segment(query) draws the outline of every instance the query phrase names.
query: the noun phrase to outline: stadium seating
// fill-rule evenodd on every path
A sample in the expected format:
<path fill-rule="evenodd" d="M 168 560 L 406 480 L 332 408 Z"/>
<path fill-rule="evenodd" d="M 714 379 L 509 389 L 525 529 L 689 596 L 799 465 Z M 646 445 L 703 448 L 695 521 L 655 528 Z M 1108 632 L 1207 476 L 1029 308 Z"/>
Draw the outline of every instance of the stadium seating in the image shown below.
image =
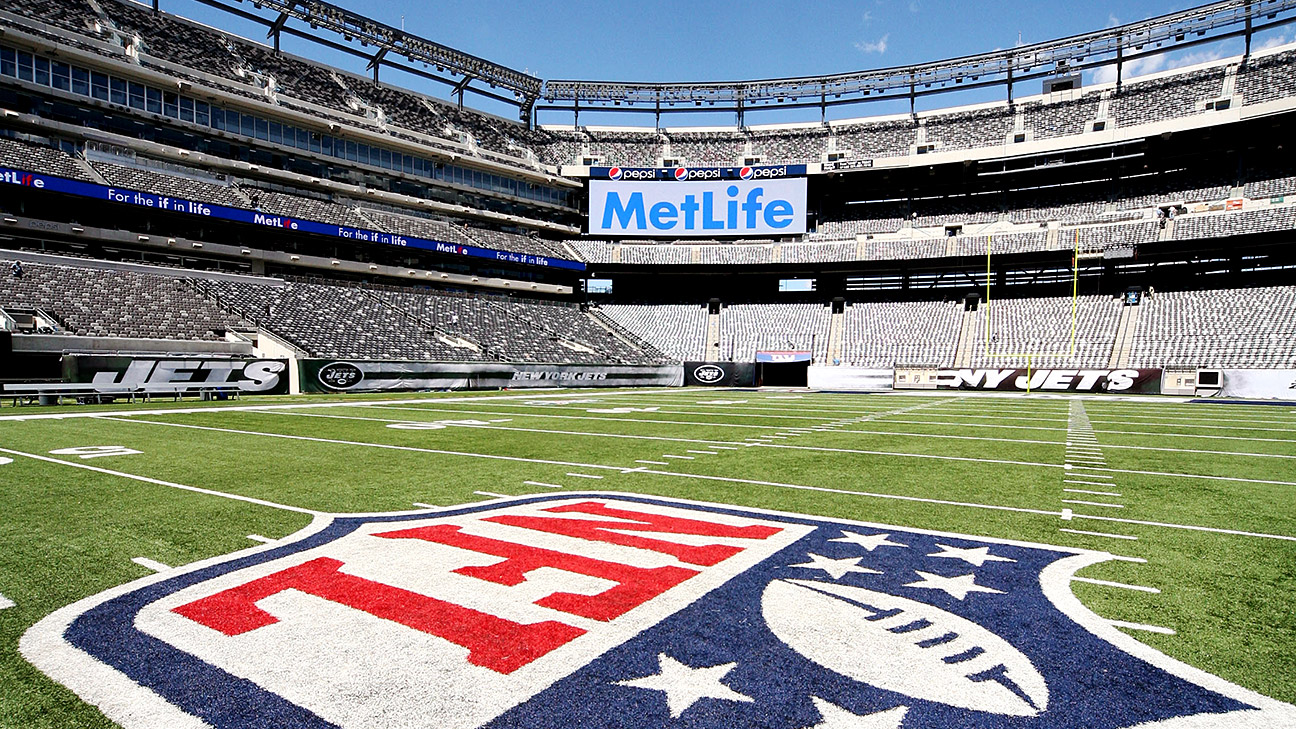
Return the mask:
<path fill-rule="evenodd" d="M 591 363 L 614 362 L 642 364 L 663 360 L 663 354 L 618 337 L 589 314 L 572 305 L 483 296 L 465 296 L 407 289 L 314 282 L 290 281 L 281 285 L 209 281 L 202 284 L 217 302 L 257 323 L 315 356 L 369 359 Z"/>
<path fill-rule="evenodd" d="M 819 304 L 733 304 L 722 309 L 720 316 L 720 354 L 722 359 L 737 361 L 754 361 L 756 351 L 773 351 L 802 350 L 813 351 L 816 361 L 822 362 L 826 359 L 831 311 L 829 307 Z"/>
<path fill-rule="evenodd" d="M 1056 297 L 1021 299 L 995 299 L 981 305 L 975 316 L 972 333 L 972 367 L 1024 367 L 1028 365 L 1045 368 L 1104 368 L 1110 360 L 1122 306 L 1120 301 L 1107 296 L 1081 296 L 1075 299 L 1073 344 L 1073 297 Z"/>
<path fill-rule="evenodd" d="M 846 365 L 876 368 L 889 368 L 897 366 L 946 366 L 953 363 L 963 311 L 962 303 L 923 301 L 919 302 L 882 302 L 856 303 L 845 308 L 841 363 Z"/>
<path fill-rule="evenodd" d="M 660 305 L 605 305 L 599 308 L 603 314 L 643 340 L 650 343 L 670 357 L 682 361 L 698 361 L 704 359 L 706 347 L 707 310 L 705 306 L 664 304 Z"/>
<path fill-rule="evenodd" d="M 47 145 L 27 142 L 0 136 L 0 165 L 17 169 L 39 171 L 54 175 L 85 181 L 93 181 L 91 175 L 70 155 Z"/>
<path fill-rule="evenodd" d="M 8 275 L 10 260 L 0 261 L 4 275 L 0 279 L 0 308 L 13 306 L 38 308 L 60 320 L 66 334 L 97 337 L 119 337 L 221 341 L 228 329 L 248 328 L 247 322 L 211 304 L 187 279 L 129 271 L 105 270 L 27 262 L 23 264 L 24 274 L 20 279 Z"/>
<path fill-rule="evenodd" d="M 1296 286 L 1281 286 L 1234 290 L 1154 292 L 1143 297 L 1140 316 L 1131 351 L 1131 367 L 1189 367 L 1296 368 Z"/>

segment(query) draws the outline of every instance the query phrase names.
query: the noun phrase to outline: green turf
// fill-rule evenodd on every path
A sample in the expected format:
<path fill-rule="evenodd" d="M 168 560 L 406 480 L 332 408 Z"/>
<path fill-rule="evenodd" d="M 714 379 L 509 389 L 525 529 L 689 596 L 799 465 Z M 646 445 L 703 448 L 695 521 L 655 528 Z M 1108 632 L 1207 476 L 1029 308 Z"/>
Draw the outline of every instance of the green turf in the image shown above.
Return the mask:
<path fill-rule="evenodd" d="M 1054 398 L 814 394 L 784 400 L 778 393 L 722 390 L 661 390 L 267 398 L 204 405 L 201 412 L 179 413 L 194 403 L 121 404 L 101 407 L 2 408 L 0 416 L 98 413 L 94 418 L 0 421 L 0 448 L 44 457 L 57 448 L 122 445 L 141 453 L 92 459 L 56 458 L 118 472 L 110 475 L 18 455 L 0 470 L 0 592 L 17 606 L 0 612 L 0 727 L 111 726 L 99 713 L 31 667 L 16 651 L 23 631 L 56 608 L 151 573 L 130 560 L 139 556 L 175 566 L 253 546 L 247 534 L 282 537 L 307 525 L 309 515 L 126 478 L 129 474 L 322 512 L 375 512 L 410 509 L 415 502 L 446 505 L 482 500 L 481 494 L 557 493 L 525 481 L 561 484 L 568 490 L 627 491 L 1103 550 L 1147 562 L 1109 561 L 1084 570 L 1085 577 L 1153 587 L 1159 595 L 1074 582 L 1079 599 L 1104 618 L 1173 628 L 1175 636 L 1133 631 L 1129 634 L 1174 657 L 1280 700 L 1296 703 L 1296 541 L 1271 537 L 1296 535 L 1296 413 L 1287 408 L 1183 403 L 1161 399 L 1085 400 L 1084 411 L 1102 448 L 1101 470 L 1064 470 L 1071 403 Z M 448 420 L 480 421 L 427 430 L 388 427 Z M 312 405 L 292 410 L 230 411 L 229 406 Z M 1134 536 L 1134 541 L 1062 532 L 1060 528 Z M 1255 535 L 1194 531 L 1165 525 L 1200 526 Z M 832 430 L 758 438 L 837 423 Z M 1064 488 L 1120 493 L 1120 497 L 1067 493 Z M 1110 486 L 1067 484 L 1064 480 L 1090 480 Z M 1094 520 L 1091 515 L 1158 524 Z"/>

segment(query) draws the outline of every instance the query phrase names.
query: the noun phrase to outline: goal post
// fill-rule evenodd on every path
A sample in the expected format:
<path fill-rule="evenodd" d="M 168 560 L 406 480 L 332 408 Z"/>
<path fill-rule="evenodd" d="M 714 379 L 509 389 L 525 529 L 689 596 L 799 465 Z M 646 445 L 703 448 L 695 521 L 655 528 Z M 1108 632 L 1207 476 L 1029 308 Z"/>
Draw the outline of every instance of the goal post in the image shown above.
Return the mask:
<path fill-rule="evenodd" d="M 1029 383 L 1034 360 L 1040 359 L 1065 358 L 1075 356 L 1077 349 L 1078 299 L 1079 251 L 1079 234 L 1076 230 L 1073 241 L 1071 264 L 1071 290 L 1069 347 L 1067 352 L 1015 351 L 1010 342 L 1007 351 L 999 351 L 998 343 L 993 335 L 992 306 L 991 290 L 993 279 L 992 259 L 994 236 L 987 236 L 985 294 L 983 303 L 985 356 L 987 360 L 1014 358 L 1018 359 L 1025 358 L 1027 362 L 1027 382 Z"/>

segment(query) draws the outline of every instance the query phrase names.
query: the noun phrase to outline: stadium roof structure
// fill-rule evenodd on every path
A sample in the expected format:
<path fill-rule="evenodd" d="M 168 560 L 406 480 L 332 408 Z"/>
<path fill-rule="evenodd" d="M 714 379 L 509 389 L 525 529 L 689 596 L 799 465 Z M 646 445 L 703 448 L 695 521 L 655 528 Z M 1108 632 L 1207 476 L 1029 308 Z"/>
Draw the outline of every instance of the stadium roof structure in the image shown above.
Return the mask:
<path fill-rule="evenodd" d="M 1008 49 L 921 64 L 819 76 L 720 82 L 641 83 L 610 81 L 553 80 L 545 82 L 541 110 L 615 109 L 654 113 L 691 112 L 705 105 L 709 111 L 736 111 L 741 126 L 743 111 L 755 108 L 797 108 L 830 106 L 908 97 L 912 103 L 918 96 L 979 87 L 1006 85 L 1012 102 L 1012 84 L 1027 80 L 1069 75 L 1091 68 L 1115 64 L 1118 90 L 1122 81 L 1123 65 L 1139 58 L 1240 36 L 1247 40 L 1244 58 L 1249 57 L 1253 33 L 1296 21 L 1296 0 L 1225 0 L 1111 28 Z"/>
<path fill-rule="evenodd" d="M 1252 34 L 1296 21 L 1296 0 L 1225 0 L 1098 31 L 991 52 L 912 65 L 826 75 L 751 80 L 653 83 L 586 80 L 545 80 L 414 35 L 321 0 L 197 0 L 201 3 L 267 26 L 276 48 L 283 32 L 365 59 L 376 80 L 385 65 L 449 85 L 462 106 L 465 91 L 517 106 L 521 119 L 531 122 L 536 111 L 571 112 L 577 125 L 581 110 L 651 113 L 662 114 L 704 111 L 737 113 L 738 126 L 745 126 L 745 111 L 775 108 L 819 108 L 823 119 L 829 106 L 908 98 L 913 109 L 917 97 L 967 89 L 1004 85 L 1011 104 L 1014 84 L 1034 79 L 1065 78 L 1087 69 L 1115 65 L 1118 92 L 1126 63 L 1145 57 L 1236 37 L 1246 38 L 1245 58 L 1250 57 Z M 274 18 L 238 7 L 245 2 L 277 14 Z M 320 30 L 342 36 L 343 43 L 326 36 Z"/>
<path fill-rule="evenodd" d="M 278 16 L 272 20 L 236 7 L 220 0 L 198 0 L 204 4 L 268 26 L 268 37 L 273 39 L 277 51 L 281 33 L 287 33 L 367 59 L 376 82 L 382 65 L 398 67 L 406 71 L 451 85 L 462 103 L 464 91 L 469 91 L 517 106 L 527 114 L 541 92 L 543 82 L 539 78 L 409 33 L 321 0 L 252 0 L 252 6 L 277 12 Z M 342 36 L 346 44 L 326 39 L 317 34 L 288 26 L 289 19 L 295 19 L 309 26 L 311 31 L 326 30 Z M 512 98 L 469 85 L 474 81 L 513 93 Z M 415 64 L 436 69 L 437 74 L 421 70 Z M 374 47 L 373 51 L 362 51 L 349 44 L 357 43 L 363 48 Z"/>

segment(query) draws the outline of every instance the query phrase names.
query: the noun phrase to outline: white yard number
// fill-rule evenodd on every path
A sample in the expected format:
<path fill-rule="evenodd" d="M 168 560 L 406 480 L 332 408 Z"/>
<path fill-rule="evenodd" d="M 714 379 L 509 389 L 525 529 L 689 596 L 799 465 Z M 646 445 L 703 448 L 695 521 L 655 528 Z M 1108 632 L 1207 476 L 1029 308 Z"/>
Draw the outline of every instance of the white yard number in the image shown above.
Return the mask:
<path fill-rule="evenodd" d="M 13 458 L 4 457 L 0 457 L 0 465 L 5 465 L 13 462 Z"/>
<path fill-rule="evenodd" d="M 48 452 L 54 455 L 75 455 L 82 459 L 139 454 L 143 452 L 122 446 L 112 445 L 108 446 L 90 446 L 58 449 Z"/>
<path fill-rule="evenodd" d="M 398 423 L 388 424 L 386 428 L 406 430 L 432 430 L 443 429 L 451 425 L 489 425 L 489 423 L 479 420 L 465 419 L 467 420 L 449 420 L 429 422 L 418 422 Z"/>

